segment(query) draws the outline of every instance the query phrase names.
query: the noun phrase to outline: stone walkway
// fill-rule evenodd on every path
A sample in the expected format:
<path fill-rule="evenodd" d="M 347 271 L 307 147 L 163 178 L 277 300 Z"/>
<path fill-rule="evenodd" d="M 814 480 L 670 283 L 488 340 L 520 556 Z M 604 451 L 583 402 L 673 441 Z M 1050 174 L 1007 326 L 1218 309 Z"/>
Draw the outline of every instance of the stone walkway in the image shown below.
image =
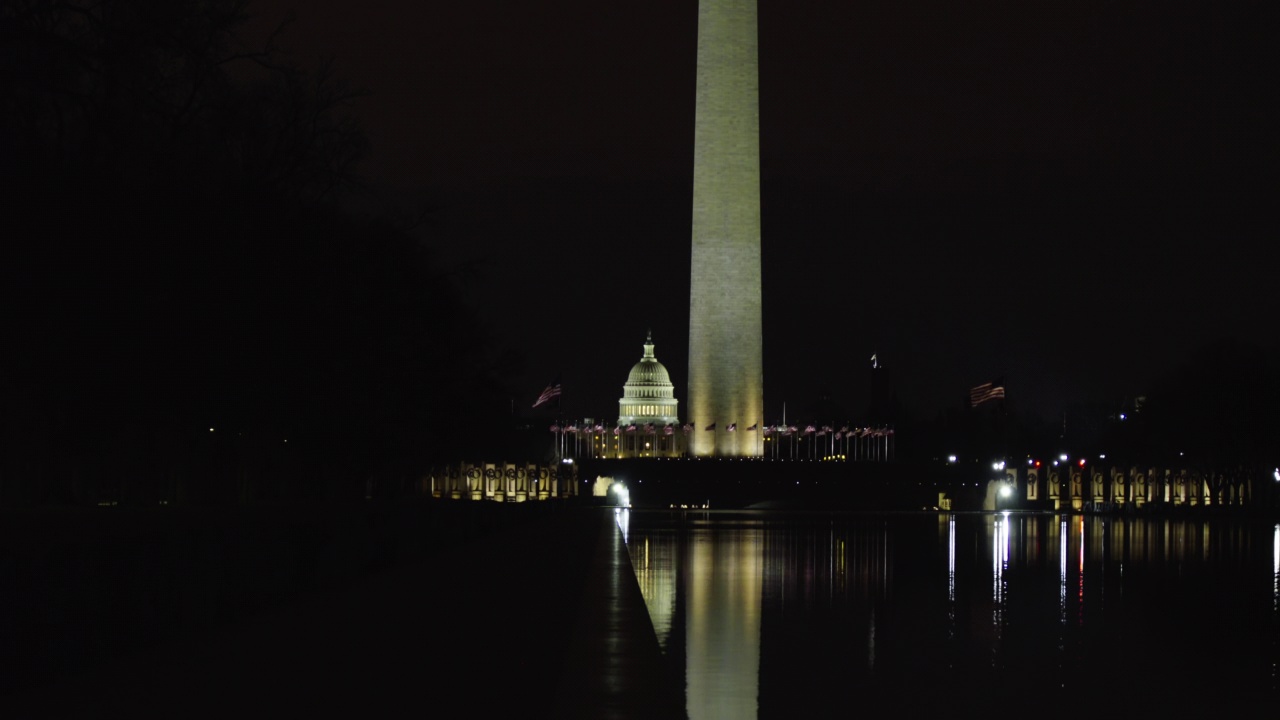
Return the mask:
<path fill-rule="evenodd" d="M 6 717 L 219 717 L 274 714 L 379 717 L 406 716 L 560 718 L 684 718 L 682 688 L 671 682 L 611 508 L 574 508 L 474 541 L 468 547 L 373 575 L 345 588 L 322 593 L 217 631 L 171 641 L 6 700 Z"/>

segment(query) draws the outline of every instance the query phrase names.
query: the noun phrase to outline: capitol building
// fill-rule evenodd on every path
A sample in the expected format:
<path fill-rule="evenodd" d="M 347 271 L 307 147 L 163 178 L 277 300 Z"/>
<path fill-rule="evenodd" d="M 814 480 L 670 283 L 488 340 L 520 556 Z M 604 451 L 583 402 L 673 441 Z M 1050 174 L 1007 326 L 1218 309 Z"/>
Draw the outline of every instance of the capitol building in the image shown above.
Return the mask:
<path fill-rule="evenodd" d="M 680 426 L 678 404 L 668 370 L 656 359 L 651 331 L 643 344 L 643 356 L 631 369 L 619 400 L 618 422 L 614 428 L 607 428 L 587 421 L 592 456 L 603 458 L 678 457 L 685 455 L 686 435 L 692 428 Z"/>

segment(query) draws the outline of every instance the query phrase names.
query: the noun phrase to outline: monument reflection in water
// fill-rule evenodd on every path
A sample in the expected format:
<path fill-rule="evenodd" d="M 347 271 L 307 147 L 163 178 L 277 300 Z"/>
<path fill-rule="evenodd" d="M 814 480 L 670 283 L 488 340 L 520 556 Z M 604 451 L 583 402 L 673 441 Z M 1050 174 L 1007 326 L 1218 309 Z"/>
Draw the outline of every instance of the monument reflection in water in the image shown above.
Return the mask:
<path fill-rule="evenodd" d="M 1280 683 L 1280 525 L 1225 519 L 1147 519 L 1045 514 L 798 514 L 632 511 L 620 518 L 630 555 L 660 644 L 684 683 L 688 718 L 816 717 L 972 708 L 1074 717 L 1103 709 L 1179 718 L 1203 712 L 1275 710 Z"/>

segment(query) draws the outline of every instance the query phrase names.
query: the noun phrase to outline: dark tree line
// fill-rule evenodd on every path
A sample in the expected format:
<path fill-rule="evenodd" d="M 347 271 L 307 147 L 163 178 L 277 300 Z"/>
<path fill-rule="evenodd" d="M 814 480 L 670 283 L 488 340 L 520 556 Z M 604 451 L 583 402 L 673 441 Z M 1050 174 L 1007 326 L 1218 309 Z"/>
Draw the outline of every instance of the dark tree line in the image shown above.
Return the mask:
<path fill-rule="evenodd" d="M 460 298 L 457 275 L 435 264 L 429 246 L 402 222 L 350 209 L 349 199 L 362 191 L 355 167 L 367 145 L 349 112 L 358 95 L 344 88 L 329 65 L 303 69 L 286 61 L 270 39 L 256 48 L 242 40 L 251 5 L 245 0 L 7 0 L 0 10 L 0 148 L 5 207 L 0 402 L 4 451 L 0 464 L 0 502 L 93 502 L 105 494 L 125 500 L 211 502 L 362 495 L 366 487 L 392 488 L 418 477 L 434 464 L 477 451 L 498 429 L 509 396 L 499 381 L 508 358 L 489 340 L 480 317 Z"/>

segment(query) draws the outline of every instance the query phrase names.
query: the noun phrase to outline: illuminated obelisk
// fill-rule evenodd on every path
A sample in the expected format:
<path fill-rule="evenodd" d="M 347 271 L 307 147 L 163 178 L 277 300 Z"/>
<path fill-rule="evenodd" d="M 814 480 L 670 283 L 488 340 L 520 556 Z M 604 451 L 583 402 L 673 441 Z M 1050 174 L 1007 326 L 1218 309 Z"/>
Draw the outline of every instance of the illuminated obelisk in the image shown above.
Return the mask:
<path fill-rule="evenodd" d="M 763 387 L 757 19 L 756 0 L 700 0 L 698 16 L 689 352 L 689 420 L 693 427 L 688 448 L 694 456 L 760 456 L 763 425 Z"/>

